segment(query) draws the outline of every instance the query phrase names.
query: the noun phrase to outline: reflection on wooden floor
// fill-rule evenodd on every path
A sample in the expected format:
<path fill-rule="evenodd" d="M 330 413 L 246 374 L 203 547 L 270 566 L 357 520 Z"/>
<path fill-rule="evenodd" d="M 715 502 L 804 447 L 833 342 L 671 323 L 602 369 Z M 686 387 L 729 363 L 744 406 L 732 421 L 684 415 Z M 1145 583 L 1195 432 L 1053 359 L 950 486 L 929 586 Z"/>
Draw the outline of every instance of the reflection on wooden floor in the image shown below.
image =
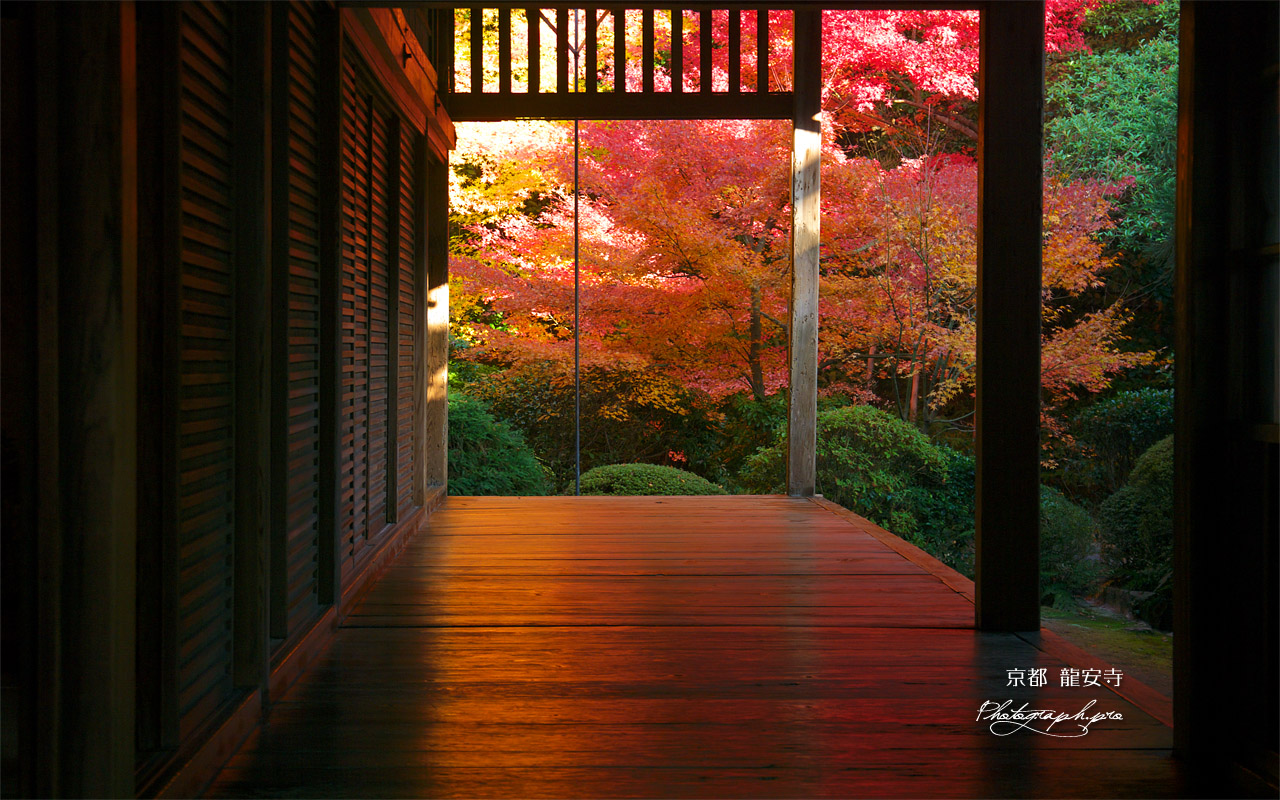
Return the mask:
<path fill-rule="evenodd" d="M 1120 695 L 1145 703 L 1141 688 L 1059 687 L 1070 649 L 1029 636 L 976 633 L 967 583 L 857 518 L 820 501 L 767 497 L 712 498 L 451 498 L 349 616 L 326 654 L 271 711 L 269 721 L 221 771 L 210 794 L 223 797 L 1170 797 L 1184 791 L 1167 727 Z M 996 737 L 976 716 L 983 702 L 1010 700 L 1037 709 L 1118 711 L 1124 719 L 1096 721 L 1086 736 L 1061 739 L 1026 731 Z M 1048 668 L 1045 687 L 1008 687 L 1008 669 Z"/>

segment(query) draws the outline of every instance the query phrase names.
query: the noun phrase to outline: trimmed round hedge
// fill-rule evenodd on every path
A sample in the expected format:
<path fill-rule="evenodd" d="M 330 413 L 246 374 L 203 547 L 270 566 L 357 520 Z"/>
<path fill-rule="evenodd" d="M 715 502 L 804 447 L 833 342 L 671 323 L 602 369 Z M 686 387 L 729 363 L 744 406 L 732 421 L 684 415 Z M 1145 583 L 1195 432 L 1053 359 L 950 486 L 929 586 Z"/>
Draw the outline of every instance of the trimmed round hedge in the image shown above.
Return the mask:
<path fill-rule="evenodd" d="M 628 496 L 651 495 L 715 495 L 726 494 L 721 487 L 693 473 L 667 466 L 647 464 L 616 464 L 597 467 L 583 474 L 580 483 L 582 495 L 605 495 Z"/>
<path fill-rule="evenodd" d="M 1173 472 L 1174 438 L 1170 436 L 1156 443 L 1138 458 L 1127 484 L 1105 501 L 1100 509 L 1099 518 L 1104 558 L 1112 572 L 1112 577 L 1120 579 L 1127 588 L 1152 592 L 1167 583 L 1172 570 L 1173 534 Z"/>

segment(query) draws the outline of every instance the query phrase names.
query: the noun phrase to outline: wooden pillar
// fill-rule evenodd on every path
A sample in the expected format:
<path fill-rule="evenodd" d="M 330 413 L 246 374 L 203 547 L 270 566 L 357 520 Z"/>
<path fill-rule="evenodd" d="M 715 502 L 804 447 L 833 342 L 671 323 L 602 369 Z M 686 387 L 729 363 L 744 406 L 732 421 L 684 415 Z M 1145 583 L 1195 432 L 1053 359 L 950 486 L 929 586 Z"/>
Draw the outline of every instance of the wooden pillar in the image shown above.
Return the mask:
<path fill-rule="evenodd" d="M 792 164 L 792 249 L 789 354 L 789 394 L 787 491 L 790 496 L 812 496 L 815 490 L 816 472 L 817 365 L 820 216 L 821 100 L 821 11 L 814 9 L 795 10 L 795 107 Z"/>
<path fill-rule="evenodd" d="M 288 506 L 289 410 L 290 280 L 289 158 L 277 158 L 270 161 L 270 237 L 272 294 L 287 301 L 271 304 L 271 360 L 280 367 L 270 375 L 272 418 L 270 491 L 279 500 L 272 505 L 269 528 L 270 552 L 269 601 L 270 636 L 279 643 L 288 637 Z M 270 139 L 273 153 L 288 153 L 290 143 L 289 118 L 289 4 L 280 3 L 269 6 L 271 76 L 277 87 L 271 98 Z"/>
<path fill-rule="evenodd" d="M 39 671 L 35 793 L 39 796 L 134 797 L 137 333 L 137 147 L 135 15 L 132 3 L 39 8 L 36 25 L 37 160 L 39 164 L 37 247 L 39 352 L 39 482 Z"/>
<path fill-rule="evenodd" d="M 975 589 L 977 626 L 982 630 L 1027 631 L 1039 629 L 1039 397 L 1041 311 L 1042 123 L 1044 43 L 1044 1 L 990 2 L 982 11 L 980 40 L 979 175 L 976 439 L 976 528 Z"/>
<path fill-rule="evenodd" d="M 269 637 L 268 583 L 270 556 L 271 486 L 271 317 L 272 293 L 270 220 L 271 215 L 270 62 L 270 16 L 262 4 L 242 4 L 234 7 L 236 53 L 234 83 L 237 88 L 234 100 L 236 158 L 234 177 L 235 229 L 235 369 L 236 435 L 233 645 L 233 678 L 237 686 L 249 688 L 266 687 L 268 677 Z"/>
<path fill-rule="evenodd" d="M 425 229 L 427 233 L 425 268 L 425 302 L 419 307 L 425 309 L 425 328 L 424 369 L 420 371 L 426 378 L 425 391 L 417 395 L 424 406 L 424 413 L 418 418 L 423 420 L 424 434 L 420 439 L 419 463 L 423 465 L 422 488 L 424 495 L 428 487 L 447 487 L 448 420 L 447 387 L 449 349 L 448 332 L 449 317 L 448 254 L 448 164 L 428 156 L 424 190 L 427 202 L 421 205 L 426 211 Z"/>
<path fill-rule="evenodd" d="M 1280 355 L 1280 189 L 1277 108 L 1280 11 L 1274 3 L 1183 3 L 1181 13 L 1178 122 L 1174 505 L 1174 751 L 1194 765 L 1195 791 L 1214 796 L 1274 796 L 1280 685 L 1280 589 L 1277 585 L 1280 494 Z"/>

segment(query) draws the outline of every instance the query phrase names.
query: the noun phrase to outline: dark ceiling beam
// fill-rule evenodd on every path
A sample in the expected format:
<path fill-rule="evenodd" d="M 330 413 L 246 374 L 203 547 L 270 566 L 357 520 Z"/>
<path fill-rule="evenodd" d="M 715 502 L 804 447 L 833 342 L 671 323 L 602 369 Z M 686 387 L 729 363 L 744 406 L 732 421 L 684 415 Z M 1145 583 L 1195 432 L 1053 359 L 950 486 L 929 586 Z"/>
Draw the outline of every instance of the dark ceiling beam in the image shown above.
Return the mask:
<path fill-rule="evenodd" d="M 696 0 L 686 0 L 678 4 L 683 9 L 793 10 L 820 8 L 824 10 L 879 10 L 886 9 L 963 10 L 968 9 L 979 10 L 989 4 L 980 0 L 959 1 L 897 0 L 848 0 L 842 2 L 753 2 L 749 0 L 739 0 L 735 2 L 700 2 Z M 363 6 L 432 9 L 471 7 L 471 5 L 423 0 L 404 2 L 344 0 L 338 6 Z M 637 0 L 633 2 L 594 2 L 593 7 L 603 10 L 622 9 L 670 9 L 673 3 L 650 0 Z M 558 0 L 537 3 L 538 8 L 584 8 L 584 3 Z M 480 4 L 485 8 L 527 8 L 529 3 L 497 0 Z"/>
<path fill-rule="evenodd" d="M 599 92 L 594 94 L 576 93 L 454 94 L 446 98 L 446 105 L 452 121 L 494 121 L 531 118 L 548 119 L 639 120 L 676 119 L 791 119 L 793 110 L 792 94 L 775 92 L 762 95 L 751 93 L 625 93 Z"/>

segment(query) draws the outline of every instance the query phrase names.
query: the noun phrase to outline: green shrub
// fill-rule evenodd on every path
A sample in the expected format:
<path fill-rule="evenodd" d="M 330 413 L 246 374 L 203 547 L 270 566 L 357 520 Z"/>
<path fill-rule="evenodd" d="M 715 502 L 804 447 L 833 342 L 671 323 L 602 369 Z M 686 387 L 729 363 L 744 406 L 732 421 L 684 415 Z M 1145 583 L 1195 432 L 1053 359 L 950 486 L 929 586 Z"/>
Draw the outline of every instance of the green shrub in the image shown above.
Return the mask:
<path fill-rule="evenodd" d="M 708 466 L 699 457 L 710 450 L 706 443 L 714 437 L 711 403 L 705 393 L 692 390 L 653 369 L 591 364 L 581 368 L 581 459 L 583 471 L 602 465 L 639 461 L 649 463 L 674 461 L 706 475 Z M 574 438 L 574 384 L 572 363 L 547 361 L 523 363 L 488 375 L 469 390 L 490 404 L 494 414 L 522 432 L 527 443 L 552 472 L 559 490 L 572 485 L 575 467 Z"/>
<path fill-rule="evenodd" d="M 738 477 L 751 455 L 761 448 L 775 444 L 785 426 L 788 413 L 786 393 L 779 392 L 758 400 L 749 393 L 738 393 L 726 397 L 719 402 L 717 408 L 719 414 L 713 451 L 706 460 L 714 464 L 714 468 L 705 474 L 716 479 L 732 492 L 739 491 Z"/>
<path fill-rule="evenodd" d="M 1071 605 L 1074 596 L 1088 592 L 1096 582 L 1099 568 L 1093 557 L 1095 549 L 1095 522 L 1085 509 L 1071 502 L 1060 491 L 1043 485 L 1040 491 L 1040 588 L 1043 604 L 1053 606 Z"/>
<path fill-rule="evenodd" d="M 1079 456 L 1070 466 L 1076 484 L 1091 483 L 1110 494 L 1125 483 L 1139 456 L 1173 431 L 1174 393 L 1172 389 L 1146 388 L 1120 392 L 1092 404 L 1078 413 L 1071 426 L 1077 441 Z"/>
<path fill-rule="evenodd" d="M 946 475 L 942 481 L 927 479 L 907 489 L 902 495 L 903 501 L 918 522 L 917 533 L 908 540 L 967 576 L 973 577 L 975 510 L 975 482 L 976 466 L 974 457 L 941 444 L 934 444 L 946 464 Z"/>
<path fill-rule="evenodd" d="M 449 473 L 448 494 L 454 495 L 546 495 L 549 487 L 545 471 L 534 457 L 518 431 L 495 419 L 481 401 L 453 392 L 448 396 L 449 432 L 448 469 Z"/>
<path fill-rule="evenodd" d="M 625 496 L 648 495 L 713 495 L 726 494 L 722 488 L 693 473 L 667 466 L 647 464 L 614 464 L 593 468 L 581 476 L 580 486 L 582 495 L 616 495 Z"/>
<path fill-rule="evenodd" d="M 920 430 L 896 417 L 869 406 L 852 406 L 819 411 L 818 418 L 816 489 L 823 496 L 858 513 L 920 547 L 959 571 L 972 575 L 973 502 L 974 459 L 942 445 L 933 444 Z M 780 493 L 785 490 L 785 440 L 760 450 L 750 458 L 739 480 L 751 492 Z"/>
<path fill-rule="evenodd" d="M 1163 592 L 1171 595 L 1173 536 L 1173 436 L 1168 436 L 1155 444 L 1139 457 L 1129 477 L 1129 483 L 1102 503 L 1099 518 L 1099 529 L 1103 558 L 1113 580 L 1131 590 Z"/>

